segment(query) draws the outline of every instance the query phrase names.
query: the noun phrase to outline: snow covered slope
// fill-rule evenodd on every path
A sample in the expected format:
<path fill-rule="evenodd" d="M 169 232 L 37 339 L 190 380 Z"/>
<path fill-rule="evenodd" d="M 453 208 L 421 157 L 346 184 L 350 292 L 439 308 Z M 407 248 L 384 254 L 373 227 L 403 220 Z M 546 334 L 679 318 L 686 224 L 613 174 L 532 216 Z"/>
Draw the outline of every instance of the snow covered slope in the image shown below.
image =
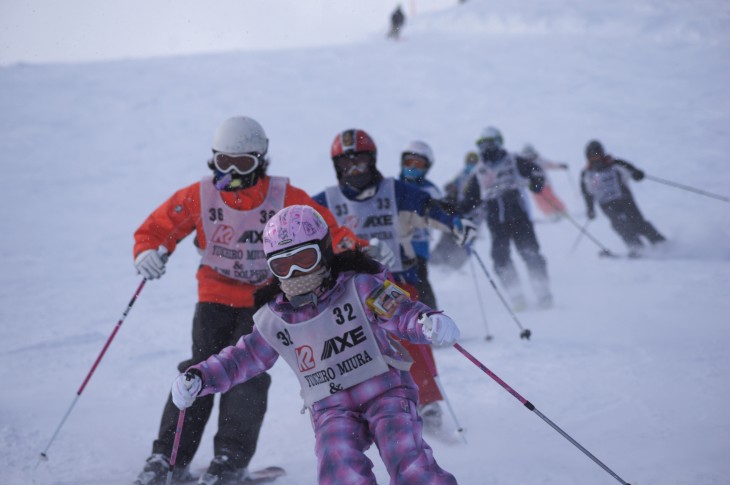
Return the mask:
<path fill-rule="evenodd" d="M 544 156 L 571 164 L 569 173 L 552 173 L 554 187 L 574 214 L 585 210 L 575 191 L 586 141 L 598 137 L 611 153 L 636 163 L 646 173 L 728 196 L 730 131 L 728 5 L 711 1 L 618 1 L 605 4 L 573 1 L 471 1 L 409 19 L 402 42 L 387 42 L 378 30 L 367 42 L 347 46 L 85 64 L 23 65 L 0 68 L 0 217 L 6 225 L 0 236 L 0 356 L 4 395 L 0 403 L 0 482 L 18 484 L 127 484 L 139 473 L 156 433 L 166 390 L 189 351 L 197 256 L 190 241 L 180 245 L 163 279 L 147 285 L 49 453 L 50 462 L 33 467 L 139 282 L 131 261 L 132 233 L 145 217 L 170 194 L 206 174 L 205 162 L 214 128 L 229 115 L 245 114 L 260 120 L 271 140 L 271 174 L 284 175 L 313 194 L 336 182 L 328 155 L 331 141 L 342 128 L 364 127 L 378 143 L 379 166 L 386 175 L 397 174 L 399 150 L 416 137 L 430 142 L 437 158 L 430 178 L 442 185 L 461 168 L 463 157 L 485 125 L 499 126 L 513 151 L 530 141 Z M 571 254 L 578 232 L 567 221 L 536 226 L 557 297 L 555 309 L 518 315 L 534 336 L 526 342 L 477 267 L 478 292 L 469 265 L 456 272 L 434 266 L 432 278 L 440 305 L 460 323 L 466 348 L 627 481 L 644 485 L 723 484 L 730 475 L 730 418 L 725 408 L 730 398 L 730 244 L 729 204 L 646 180 L 632 186 L 642 212 L 673 242 L 664 255 L 638 261 L 598 259 L 598 248 L 585 238 Z M 452 348 L 436 352 L 441 379 L 468 438 L 468 445 L 432 442 L 437 460 L 464 484 L 611 484 L 616 482 Z M 316 482 L 312 432 L 291 373 L 283 363 L 274 368 L 270 405 L 253 467 L 280 464 L 290 472 L 281 485 L 304 485 Z M 602 243 L 618 253 L 624 247 L 601 214 L 588 228 Z M 212 456 L 212 432 L 208 432 L 193 467 L 203 468 Z M 490 259 L 487 231 L 475 247 L 483 259 Z M 489 343 L 476 299 L 478 293 L 486 305 Z M 375 451 L 371 453 L 381 484 L 388 480 Z"/>

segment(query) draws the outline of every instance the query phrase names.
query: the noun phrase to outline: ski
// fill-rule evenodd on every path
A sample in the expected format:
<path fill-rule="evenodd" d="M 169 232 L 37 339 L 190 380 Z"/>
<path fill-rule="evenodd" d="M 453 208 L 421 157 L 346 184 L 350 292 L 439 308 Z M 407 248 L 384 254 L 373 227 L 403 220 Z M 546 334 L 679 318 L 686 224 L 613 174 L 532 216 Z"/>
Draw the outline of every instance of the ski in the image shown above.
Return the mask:
<path fill-rule="evenodd" d="M 244 481 L 242 483 L 246 485 L 250 485 L 270 482 L 287 474 L 283 468 L 276 466 L 270 466 L 262 469 L 251 471 Z"/>
<path fill-rule="evenodd" d="M 249 471 L 247 476 L 242 480 L 235 482 L 226 482 L 227 485 L 252 485 L 268 483 L 272 482 L 281 477 L 286 475 L 286 471 L 282 467 L 274 466 L 271 466 L 260 469 Z M 199 477 L 191 477 L 191 480 L 181 481 L 173 481 L 173 484 L 182 485 L 192 485 L 198 483 Z"/>
<path fill-rule="evenodd" d="M 606 251 L 602 251 L 598 253 L 598 257 L 605 259 L 627 259 L 632 260 L 641 259 L 645 257 L 640 254 L 636 253 L 623 253 L 619 254 L 612 252 Z"/>

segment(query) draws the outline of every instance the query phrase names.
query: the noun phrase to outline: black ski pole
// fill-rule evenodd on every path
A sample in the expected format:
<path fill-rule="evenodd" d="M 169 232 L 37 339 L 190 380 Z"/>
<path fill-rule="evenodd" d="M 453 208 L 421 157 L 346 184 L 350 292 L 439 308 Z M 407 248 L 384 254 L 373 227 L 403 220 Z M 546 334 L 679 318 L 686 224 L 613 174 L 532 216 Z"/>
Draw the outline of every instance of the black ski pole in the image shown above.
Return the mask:
<path fill-rule="evenodd" d="M 575 201 L 580 204 L 580 197 L 575 187 L 578 184 L 574 184 L 574 179 L 571 172 L 569 167 L 567 168 L 566 169 L 566 174 L 568 178 L 569 184 L 572 190 L 574 197 Z"/>
<path fill-rule="evenodd" d="M 532 332 L 528 329 L 524 328 L 498 288 L 478 253 L 474 249 L 467 246 L 467 252 L 474 255 L 484 272 L 491 285 L 517 325 L 521 331 L 520 338 L 529 340 Z"/>
<path fill-rule="evenodd" d="M 143 279 L 139 285 L 122 315 L 106 342 L 83 382 L 77 392 L 72 402 L 55 431 L 45 449 L 40 454 L 39 460 L 35 467 L 36 469 L 42 460 L 48 460 L 47 453 L 66 420 L 70 414 L 103 357 L 120 328 L 123 322 L 146 283 L 147 279 Z"/>
<path fill-rule="evenodd" d="M 459 344 L 457 342 L 452 346 L 478 367 L 520 402 L 529 410 L 535 413 L 556 431 L 608 473 L 623 485 L 630 485 L 581 445 L 559 427 L 544 415 L 531 403 L 523 397 L 472 355 Z"/>
<path fill-rule="evenodd" d="M 567 212 L 563 211 L 562 215 L 568 220 L 583 234 L 591 240 L 598 246 L 601 248 L 601 256 L 617 257 L 617 255 L 613 253 L 595 238 L 571 216 Z M 556 209 L 559 209 L 553 202 L 546 198 L 544 199 L 552 206 Z"/>
<path fill-rule="evenodd" d="M 484 326 L 485 326 L 486 334 L 485 340 L 490 341 L 494 338 L 490 333 L 487 319 L 485 310 L 481 298 L 481 294 L 478 283 L 473 261 L 470 257 L 469 262 L 474 283 L 477 294 L 477 298 Z"/>
<path fill-rule="evenodd" d="M 726 202 L 730 202 L 730 197 L 727 197 L 715 194 L 692 187 L 667 180 L 650 175 L 645 175 L 646 179 L 692 192 L 702 195 L 720 200 Z"/>
<path fill-rule="evenodd" d="M 584 233 L 591 221 L 591 219 L 587 219 L 582 228 L 570 250 L 569 254 L 573 254 L 574 252 L 577 248 L 584 234 Z"/>

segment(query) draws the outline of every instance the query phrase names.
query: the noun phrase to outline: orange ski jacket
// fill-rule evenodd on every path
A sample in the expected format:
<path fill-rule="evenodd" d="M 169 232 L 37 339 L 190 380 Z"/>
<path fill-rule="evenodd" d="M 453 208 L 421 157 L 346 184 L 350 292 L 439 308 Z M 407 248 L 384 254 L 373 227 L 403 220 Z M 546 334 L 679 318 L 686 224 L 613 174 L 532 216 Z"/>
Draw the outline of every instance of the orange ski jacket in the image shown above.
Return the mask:
<path fill-rule="evenodd" d="M 204 250 L 208 242 L 207 236 L 204 232 L 201 215 L 201 190 L 199 181 L 176 192 L 147 218 L 134 234 L 134 257 L 146 250 L 159 248 L 163 244 L 172 254 L 179 242 L 194 231 L 196 232 L 195 245 Z M 254 292 L 260 287 L 223 276 L 210 267 L 201 265 L 197 272 L 199 301 L 224 304 L 236 307 L 254 307 Z M 368 242 L 357 238 L 351 230 L 345 227 L 338 226 L 336 220 L 329 210 L 317 203 L 302 190 L 287 183 L 284 201 L 285 206 L 301 204 L 312 206 L 321 214 L 329 226 L 335 251 L 367 246 Z M 269 188 L 270 178 L 266 175 L 254 186 L 236 191 L 220 191 L 219 194 L 227 206 L 237 210 L 250 210 L 262 205 Z"/>

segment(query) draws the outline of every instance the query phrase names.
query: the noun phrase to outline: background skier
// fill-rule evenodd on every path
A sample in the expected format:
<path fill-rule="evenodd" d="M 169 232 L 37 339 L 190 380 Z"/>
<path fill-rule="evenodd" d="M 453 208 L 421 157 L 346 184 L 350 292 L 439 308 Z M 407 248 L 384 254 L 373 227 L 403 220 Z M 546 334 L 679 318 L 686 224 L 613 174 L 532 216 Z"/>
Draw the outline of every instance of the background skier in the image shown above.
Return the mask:
<path fill-rule="evenodd" d="M 477 164 L 479 160 L 479 156 L 477 152 L 473 151 L 468 151 L 464 160 L 464 166 L 454 179 L 447 183 L 444 188 L 445 194 L 441 201 L 445 208 L 453 213 L 457 213 L 461 202 L 463 199 L 468 180 Z M 452 234 L 443 233 L 431 253 L 430 262 L 437 265 L 444 264 L 456 269 L 460 268 L 467 260 L 469 256 L 465 251 L 461 251 Z M 469 216 L 471 221 L 478 225 L 482 217 L 480 208 L 471 212 Z"/>
<path fill-rule="evenodd" d="M 604 213 L 609 219 L 613 228 L 628 246 L 630 257 L 639 256 L 639 252 L 644 245 L 640 236 L 646 237 L 652 245 L 666 241 L 664 236 L 657 231 L 653 225 L 644 218 L 639 209 L 628 186 L 629 177 L 636 181 L 641 181 L 644 177 L 644 172 L 624 160 L 616 159 L 606 153 L 601 143 L 596 140 L 591 140 L 586 147 L 586 156 L 588 163 L 586 167 L 581 173 L 581 188 L 587 207 L 587 216 L 591 219 L 595 218 L 594 201 L 598 203 Z"/>
<path fill-rule="evenodd" d="M 434 200 L 441 200 L 442 194 L 438 187 L 426 178 L 427 174 L 434 162 L 434 156 L 431 147 L 425 142 L 417 140 L 409 143 L 403 150 L 401 154 L 401 166 L 400 181 L 418 188 L 426 192 Z M 416 264 L 417 272 L 414 284 L 418 291 L 418 300 L 433 308 L 437 307 L 436 298 L 428 277 L 428 261 L 430 257 L 430 245 L 431 233 L 427 227 L 418 227 L 414 231 L 411 241 L 416 258 Z M 453 238 L 452 233 L 444 233 L 444 235 Z"/>
<path fill-rule="evenodd" d="M 541 212 L 551 220 L 558 220 L 566 211 L 565 205 L 562 201 L 555 193 L 546 171 L 551 170 L 568 170 L 568 165 L 564 163 L 559 163 L 546 159 L 539 154 L 532 145 L 526 144 L 518 155 L 537 165 L 542 169 L 545 180 L 543 188 L 540 192 L 532 192 L 533 199 Z"/>
<path fill-rule="evenodd" d="M 402 9 L 401 5 L 398 5 L 391 15 L 390 22 L 390 30 L 388 34 L 388 38 L 398 39 L 400 35 L 400 32 L 405 22 L 405 15 Z"/>
<path fill-rule="evenodd" d="M 445 210 L 427 192 L 389 177 L 383 177 L 376 167 L 377 153 L 376 145 L 368 133 L 359 129 L 350 129 L 337 134 L 331 146 L 331 156 L 339 183 L 312 197 L 316 202 L 331 209 L 340 224 L 349 228 L 359 237 L 366 240 L 375 238 L 394 255 L 393 261 L 387 265 L 396 281 L 416 298 L 418 294 L 416 286 L 418 279 L 417 259 L 411 241 L 416 228 L 427 227 L 454 234 L 461 245 L 465 245 L 472 241 L 476 234 L 476 228 L 470 220 L 456 218 Z M 413 345 L 404 343 L 415 361 L 411 371 L 420 390 L 420 404 L 427 426 L 435 429 L 440 428 L 442 411 L 439 403 L 443 398 L 431 370 L 436 368 L 431 348 L 423 345 Z"/>
<path fill-rule="evenodd" d="M 515 311 L 524 309 L 527 304 L 521 289 L 518 275 L 510 255 L 510 243 L 514 242 L 517 250 L 526 263 L 530 278 L 539 306 L 546 307 L 552 305 L 552 297 L 549 287 L 546 259 L 541 255 L 534 228 L 527 211 L 527 203 L 523 194 L 523 188 L 527 183 L 531 192 L 540 192 L 544 184 L 544 174 L 540 167 L 526 159 L 514 157 L 503 148 L 503 136 L 495 127 L 487 127 L 476 142 L 480 155 L 480 162 L 474 170 L 474 176 L 470 178 L 460 212 L 467 214 L 479 208 L 483 208 L 492 241 L 491 255 L 497 275 L 510 298 Z"/>

